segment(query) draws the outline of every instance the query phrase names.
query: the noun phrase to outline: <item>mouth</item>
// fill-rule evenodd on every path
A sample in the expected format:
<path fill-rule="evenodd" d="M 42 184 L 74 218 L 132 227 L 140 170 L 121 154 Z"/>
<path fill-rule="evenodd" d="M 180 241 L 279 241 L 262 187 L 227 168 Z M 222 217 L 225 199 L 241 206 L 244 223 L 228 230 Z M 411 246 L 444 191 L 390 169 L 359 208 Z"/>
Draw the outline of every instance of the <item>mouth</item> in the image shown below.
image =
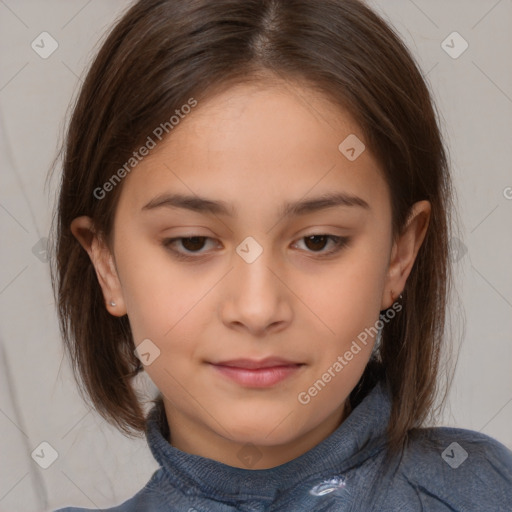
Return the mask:
<path fill-rule="evenodd" d="M 252 359 L 236 359 L 225 361 L 213 362 L 209 363 L 218 366 L 222 366 L 234 368 L 254 370 L 271 368 L 276 367 L 294 366 L 303 365 L 304 363 L 293 361 L 277 357 L 268 357 L 260 360 Z"/>
<path fill-rule="evenodd" d="M 297 373 L 305 364 L 292 361 L 280 358 L 267 358 L 262 360 L 246 359 L 239 359 L 226 361 L 222 361 L 217 363 L 209 363 L 220 375 L 245 387 L 261 388 L 272 386 Z"/>

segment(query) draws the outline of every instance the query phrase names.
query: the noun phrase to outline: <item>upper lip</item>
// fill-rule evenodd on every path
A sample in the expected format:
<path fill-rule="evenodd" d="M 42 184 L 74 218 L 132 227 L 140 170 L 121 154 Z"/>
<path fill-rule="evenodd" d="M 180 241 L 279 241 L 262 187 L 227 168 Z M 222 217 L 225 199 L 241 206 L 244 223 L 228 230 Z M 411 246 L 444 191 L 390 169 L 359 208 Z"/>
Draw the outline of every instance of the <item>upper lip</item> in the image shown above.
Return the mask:
<path fill-rule="evenodd" d="M 298 365 L 303 363 L 301 363 L 277 357 L 269 357 L 262 359 L 258 360 L 254 359 L 234 359 L 226 361 L 221 361 L 212 363 L 212 364 L 226 366 L 249 369 L 268 368 L 270 367 Z"/>

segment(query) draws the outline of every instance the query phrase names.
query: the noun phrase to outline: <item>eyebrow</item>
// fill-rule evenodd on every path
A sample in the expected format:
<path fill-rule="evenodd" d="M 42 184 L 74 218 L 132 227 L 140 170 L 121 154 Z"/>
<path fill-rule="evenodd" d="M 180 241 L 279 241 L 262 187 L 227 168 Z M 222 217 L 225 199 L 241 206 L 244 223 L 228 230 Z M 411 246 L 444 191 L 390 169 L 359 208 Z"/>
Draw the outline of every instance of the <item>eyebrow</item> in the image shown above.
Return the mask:
<path fill-rule="evenodd" d="M 163 194 L 154 198 L 142 208 L 142 211 L 154 210 L 160 208 L 178 208 L 185 209 L 204 214 L 222 215 L 234 217 L 236 213 L 233 206 L 223 201 L 217 201 L 196 195 L 192 196 L 180 194 Z M 368 203 L 360 197 L 345 193 L 339 192 L 337 193 L 327 193 L 320 196 L 308 199 L 285 203 L 278 214 L 278 216 L 297 216 L 304 215 L 329 208 L 338 207 L 359 207 L 367 210 L 371 209 Z"/>

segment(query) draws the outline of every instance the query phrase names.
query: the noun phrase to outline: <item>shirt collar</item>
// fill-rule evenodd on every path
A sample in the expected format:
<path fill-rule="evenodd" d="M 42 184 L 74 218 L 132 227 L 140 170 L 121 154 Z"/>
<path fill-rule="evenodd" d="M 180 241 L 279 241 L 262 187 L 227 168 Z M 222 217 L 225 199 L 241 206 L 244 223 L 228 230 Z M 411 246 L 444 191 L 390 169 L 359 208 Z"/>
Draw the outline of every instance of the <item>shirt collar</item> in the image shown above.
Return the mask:
<path fill-rule="evenodd" d="M 388 423 L 391 406 L 390 394 L 384 383 L 380 381 L 375 386 L 333 433 L 307 452 L 288 462 L 273 468 L 253 470 L 234 467 L 215 460 L 182 451 L 174 447 L 167 441 L 168 429 L 163 403 L 160 401 L 149 411 L 146 435 L 148 443 L 154 457 L 162 468 L 165 475 L 174 486 L 183 489 L 195 488 L 197 493 L 203 493 L 209 496 L 219 496 L 224 499 L 242 494 L 257 496 L 261 498 L 275 496 L 278 489 L 282 492 L 322 469 L 323 470 L 341 473 L 361 463 L 385 446 L 385 433 Z"/>

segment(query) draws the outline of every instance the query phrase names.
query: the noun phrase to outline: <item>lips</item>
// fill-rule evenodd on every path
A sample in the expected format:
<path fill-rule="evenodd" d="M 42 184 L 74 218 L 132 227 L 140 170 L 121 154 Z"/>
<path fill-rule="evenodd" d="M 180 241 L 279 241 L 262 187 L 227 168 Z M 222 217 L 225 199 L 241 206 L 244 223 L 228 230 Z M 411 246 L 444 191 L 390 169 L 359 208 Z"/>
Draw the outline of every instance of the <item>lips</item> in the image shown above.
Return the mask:
<path fill-rule="evenodd" d="M 226 361 L 222 361 L 211 363 L 217 366 L 254 370 L 266 368 L 278 367 L 299 366 L 305 364 L 277 357 L 268 357 L 260 360 L 252 359 L 234 359 Z"/>
<path fill-rule="evenodd" d="M 220 361 L 216 363 L 210 363 L 216 374 L 246 388 L 271 388 L 288 378 L 299 373 L 304 364 L 286 359 L 273 357 L 262 359 L 235 359 L 227 361 Z"/>

